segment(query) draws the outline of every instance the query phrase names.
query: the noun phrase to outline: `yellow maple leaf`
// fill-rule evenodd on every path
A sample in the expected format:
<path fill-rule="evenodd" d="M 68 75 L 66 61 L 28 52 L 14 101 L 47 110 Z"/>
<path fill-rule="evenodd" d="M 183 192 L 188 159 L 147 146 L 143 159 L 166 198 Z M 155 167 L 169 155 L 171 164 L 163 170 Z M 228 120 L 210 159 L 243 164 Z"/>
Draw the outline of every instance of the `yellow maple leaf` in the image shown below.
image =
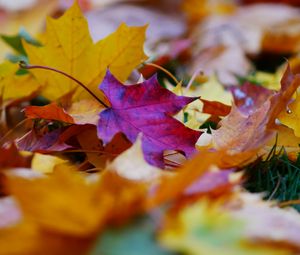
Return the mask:
<path fill-rule="evenodd" d="M 278 117 L 282 124 L 283 124 L 293 129 L 294 131 L 295 136 L 300 137 L 300 127 L 299 123 L 300 113 L 300 95 L 298 94 L 296 98 L 288 107 L 289 107 L 289 111 L 283 110 L 279 115 L 279 117 Z"/>
<path fill-rule="evenodd" d="M 273 247 L 273 248 L 258 244 L 255 244 L 248 240 L 244 236 L 244 228 L 245 222 L 242 221 L 233 217 L 220 206 L 217 202 L 213 203 L 206 200 L 202 200 L 191 206 L 184 209 L 177 215 L 170 215 L 167 219 L 166 223 L 159 236 L 161 244 L 172 250 L 183 252 L 184 254 L 199 255 L 204 255 L 208 254 L 215 255 L 221 254 L 226 255 L 273 255 L 277 254 L 286 255 L 291 253 L 283 248 L 279 247 Z"/>
<path fill-rule="evenodd" d="M 6 18 L 1 19 L 0 34 L 7 35 L 15 35 L 20 31 L 20 27 L 24 27 L 29 34 L 34 34 L 38 32 L 43 28 L 44 24 L 44 17 L 52 13 L 57 9 L 58 1 L 56 0 L 49 1 L 42 1 L 36 2 L 36 4 L 31 8 L 17 12 L 15 12 L 8 14 L 7 13 L 3 16 Z M 0 61 L 2 61 L 6 58 L 7 54 L 13 52 L 11 48 L 5 42 L 1 40 L 0 43 Z M 18 7 L 20 5 L 17 3 Z"/>
<path fill-rule="evenodd" d="M 45 228 L 54 231 L 64 233 L 70 233 L 73 235 L 81 236 L 94 230 L 97 225 L 99 218 L 100 211 L 99 204 L 93 202 L 96 198 L 96 185 L 87 183 L 84 178 L 67 167 L 63 166 L 55 169 L 52 175 L 48 177 L 29 179 L 16 176 L 9 176 L 7 186 L 9 191 L 18 201 L 25 216 L 32 219 Z M 83 217 L 83 212 L 85 216 Z"/>
<path fill-rule="evenodd" d="M 71 237 L 63 234 L 55 233 L 42 229 L 39 225 L 32 221 L 28 219 L 24 219 L 23 221 L 16 225 L 6 228 L 0 229 L 0 255 L 20 255 L 18 254 L 27 255 L 41 255 L 39 254 L 48 255 L 62 255 L 66 254 L 79 255 L 86 254 L 92 242 L 92 238 L 81 238 Z"/>
<path fill-rule="evenodd" d="M 1 94 L 4 100 L 11 99 L 16 99 L 28 96 L 39 89 L 40 85 L 38 83 L 32 76 L 33 75 L 16 75 L 16 71 L 18 70 L 18 65 L 6 61 L 1 64 L 0 65 L 0 81 L 1 79 L 0 88 Z"/>
<path fill-rule="evenodd" d="M 73 166 L 69 166 L 65 164 L 58 164 L 49 176 L 42 176 L 34 178 L 28 178 L 12 174 L 8 174 L 6 182 L 6 189 L 17 201 L 25 218 L 37 225 L 43 229 L 55 233 L 80 238 L 92 236 L 99 232 L 107 222 L 120 220 L 142 209 L 144 200 L 146 193 L 146 185 L 127 180 L 110 171 L 105 171 L 97 180 L 91 180 L 82 175 Z"/>
<path fill-rule="evenodd" d="M 125 24 L 121 24 L 119 28 L 114 33 L 94 44 L 90 35 L 87 22 L 83 15 L 76 1 L 73 6 L 59 19 L 47 18 L 47 30 L 44 35 L 43 47 L 37 47 L 24 42 L 23 43 L 31 63 L 40 65 L 49 66 L 65 72 L 70 75 L 79 80 L 95 93 L 99 98 L 103 99 L 103 95 L 98 88 L 99 84 L 103 78 L 107 67 L 119 80 L 124 81 L 133 69 L 147 57 L 143 51 L 143 45 L 145 38 L 145 32 L 146 26 L 140 27 L 129 27 Z M 41 84 L 46 85 L 43 95 L 49 99 L 54 100 L 78 86 L 71 80 L 59 74 L 43 70 L 34 70 L 32 71 Z M 84 90 L 79 88 L 77 92 L 81 94 Z"/>

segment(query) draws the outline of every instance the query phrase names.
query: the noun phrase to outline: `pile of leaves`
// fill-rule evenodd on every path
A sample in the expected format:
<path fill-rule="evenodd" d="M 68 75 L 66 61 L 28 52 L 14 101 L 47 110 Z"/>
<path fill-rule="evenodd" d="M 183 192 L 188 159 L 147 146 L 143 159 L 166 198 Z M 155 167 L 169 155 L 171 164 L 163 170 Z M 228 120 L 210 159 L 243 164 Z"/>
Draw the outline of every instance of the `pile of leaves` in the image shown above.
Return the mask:
<path fill-rule="evenodd" d="M 65 254 L 116 255 L 153 254 L 161 255 L 182 254 L 252 254 L 300 254 L 300 219 L 299 215 L 300 183 L 300 159 L 299 155 L 300 133 L 300 97 L 296 94 L 300 83 L 298 48 L 300 20 L 290 14 L 297 14 L 297 9 L 284 5 L 286 17 L 248 23 L 247 18 L 254 21 L 258 11 L 276 11 L 284 6 L 264 5 L 238 6 L 234 1 L 225 3 L 188 0 L 178 7 L 187 17 L 189 31 L 177 39 L 156 38 L 156 42 L 145 46 L 149 56 L 144 52 L 147 26 L 130 26 L 122 22 L 115 31 L 96 42 L 91 37 L 87 20 L 76 2 L 58 18 L 47 18 L 45 31 L 34 38 L 23 29 L 15 36 L 2 35 L 2 39 L 12 50 L 0 66 L 0 118 L 0 255 Z M 256 34 L 246 43 L 239 41 L 240 37 L 249 38 L 249 34 Z M 272 66 L 266 64 L 275 57 L 279 60 Z M 294 25 L 293 32 L 280 30 Z M 226 32 L 235 34 L 228 42 Z M 289 65 L 283 58 L 289 57 Z M 275 29 L 270 30 L 265 23 Z"/>

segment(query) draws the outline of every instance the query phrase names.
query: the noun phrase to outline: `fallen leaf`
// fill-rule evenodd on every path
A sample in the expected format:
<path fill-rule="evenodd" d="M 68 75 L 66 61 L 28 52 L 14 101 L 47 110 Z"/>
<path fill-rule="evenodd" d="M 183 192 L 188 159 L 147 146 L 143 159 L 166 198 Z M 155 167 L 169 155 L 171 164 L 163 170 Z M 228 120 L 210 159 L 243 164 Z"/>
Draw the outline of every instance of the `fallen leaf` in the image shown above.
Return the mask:
<path fill-rule="evenodd" d="M 84 99 L 79 101 L 75 102 L 66 110 L 69 115 L 73 118 L 75 123 L 78 124 L 90 124 L 97 125 L 97 124 L 99 120 L 99 112 L 100 112 L 105 109 L 100 103 L 95 100 L 89 99 Z"/>
<path fill-rule="evenodd" d="M 228 169 L 243 165 L 251 160 L 255 159 L 256 153 L 255 151 L 250 151 L 237 154 L 231 155 L 227 152 L 223 150 L 217 151 L 212 151 L 209 149 L 204 149 L 197 154 L 193 159 L 189 160 L 186 164 L 179 168 L 177 174 L 172 176 L 165 176 L 162 178 L 160 183 L 148 199 L 147 204 L 147 208 L 152 208 L 157 206 L 168 201 L 171 201 L 179 197 L 184 194 L 185 190 L 197 180 L 204 176 L 203 175 L 207 173 L 212 166 L 216 166 L 222 169 Z"/>
<path fill-rule="evenodd" d="M 64 166 L 56 169 L 51 176 L 32 179 L 27 179 L 11 175 L 7 178 L 7 186 L 8 192 L 16 198 L 25 216 L 32 219 L 44 228 L 61 233 L 78 236 L 82 236 L 87 235 L 95 231 L 101 222 L 101 215 L 105 214 L 105 209 L 109 210 L 109 208 L 101 208 L 105 202 L 99 203 L 95 203 L 92 201 L 98 201 L 97 197 L 98 189 L 96 183 L 89 183 L 81 176 L 69 167 Z M 73 199 L 75 195 L 76 199 Z"/>
<path fill-rule="evenodd" d="M 300 250 L 299 234 L 297 234 L 300 230 L 300 221 L 298 212 L 292 208 L 282 209 L 275 206 L 270 202 L 262 201 L 259 195 L 242 192 L 236 194 L 232 201 L 228 201 L 228 208 L 230 208 L 230 213 L 235 219 L 244 221 L 244 232 L 243 234 L 246 238 L 254 240 L 258 243 L 263 243 L 267 242 L 275 244 L 284 244 L 298 251 Z M 232 208 L 230 205 L 232 202 Z"/>
<path fill-rule="evenodd" d="M 300 102 L 300 97 L 298 94 L 296 98 L 292 103 L 291 102 L 288 106 L 288 109 L 284 111 L 281 112 L 278 117 L 281 123 L 294 130 L 294 132 L 295 136 L 300 137 L 300 127 L 298 123 L 300 116 L 300 107 L 299 100 Z"/>
<path fill-rule="evenodd" d="M 230 175 L 232 175 L 234 170 L 233 169 L 225 170 L 220 170 L 217 168 L 212 168 L 211 170 L 206 173 L 189 186 L 188 186 L 184 192 L 185 195 L 197 195 L 202 193 L 206 194 L 209 193 L 218 192 L 219 189 L 224 194 L 226 189 L 231 188 L 236 182 L 237 181 L 233 182 L 230 180 Z"/>
<path fill-rule="evenodd" d="M 220 44 L 221 45 L 205 47 L 198 52 L 197 49 L 193 49 L 193 57 L 190 63 L 189 68 L 189 72 L 191 75 L 199 70 L 203 71 L 207 76 L 212 76 L 216 74 L 219 80 L 224 84 L 229 85 L 237 83 L 237 76 L 246 76 L 252 69 L 251 63 L 247 58 L 244 52 L 241 48 L 236 45 L 230 47 Z"/>
<path fill-rule="evenodd" d="M 19 99 L 23 97 L 26 97 L 35 92 L 41 87 L 39 83 L 34 79 L 32 75 L 16 75 L 16 73 L 18 69 L 19 68 L 17 64 L 14 64 L 6 61 L 1 64 L 0 65 L 0 77 L 1 81 L 0 88 L 1 94 L 4 100 L 14 100 Z"/>
<path fill-rule="evenodd" d="M 120 154 L 126 150 L 132 145 L 124 135 L 120 133 L 116 134 L 110 142 L 105 146 L 103 146 L 103 142 L 99 139 L 97 135 L 97 131 L 95 126 L 90 126 L 87 128 L 82 130 L 75 135 L 83 151 L 87 156 L 87 160 L 99 170 L 104 170 L 108 163 L 118 156 Z"/>
<path fill-rule="evenodd" d="M 162 245 L 174 251 L 186 254 L 210 254 L 215 255 L 219 254 L 230 255 L 253 255 L 251 254 L 263 255 L 267 254 L 271 255 L 280 254 L 285 255 L 292 254 L 289 250 L 284 248 L 267 246 L 263 244 L 255 243 L 249 238 L 245 238 L 243 234 L 245 230 L 245 222 L 237 219 L 230 215 L 230 213 L 222 208 L 218 202 L 213 203 L 207 200 L 202 200 L 180 211 L 178 216 L 171 214 L 167 218 L 163 228 L 160 232 L 159 239 Z"/>
<path fill-rule="evenodd" d="M 135 220 L 124 226 L 112 228 L 108 229 L 103 235 L 100 235 L 94 247 L 89 255 L 97 255 L 101 254 L 110 255 L 114 254 L 123 255 L 137 255 L 141 254 L 146 255 L 170 255 L 174 254 L 165 249 L 159 245 L 153 237 L 155 233 L 155 221 L 150 218 L 143 217 Z"/>
<path fill-rule="evenodd" d="M 40 255 L 38 254 L 51 255 L 55 254 L 58 255 L 64 255 L 66 250 L 71 253 L 75 255 L 79 255 L 86 254 L 90 248 L 91 238 L 81 239 L 77 237 L 72 237 L 62 234 L 57 234 L 41 228 L 36 223 L 27 219 L 16 225 L 9 228 L 5 228 L 0 230 L 0 234 L 1 238 L 0 243 L 1 247 L 0 254 L 3 255 L 11 254 L 12 255 L 22 254 L 27 255 Z M 12 242 L 15 245 L 11 245 Z"/>
<path fill-rule="evenodd" d="M 39 119 L 54 120 L 63 122 L 71 124 L 74 124 L 74 120 L 70 115 L 65 112 L 63 108 L 59 107 L 56 103 L 52 103 L 44 106 L 27 106 L 24 110 L 26 117 L 30 119 Z"/>
<path fill-rule="evenodd" d="M 44 26 L 44 20 L 46 15 L 50 15 L 54 13 L 57 7 L 57 0 L 41 0 L 32 8 L 20 12 L 6 13 L 1 12 L 0 29 L 0 34 L 11 35 L 18 33 L 21 27 L 25 27 L 27 31 L 31 34 L 35 34 L 41 31 Z M 6 55 L 10 50 L 8 46 L 4 42 L 0 41 L 1 49 L 0 53 L 0 57 L 1 61 L 5 59 Z M 22 4 L 20 5 L 18 4 L 17 6 L 22 6 Z"/>
<path fill-rule="evenodd" d="M 142 61 L 146 58 L 143 52 L 143 45 L 146 27 L 129 27 L 122 23 L 117 31 L 106 38 L 94 44 L 90 36 L 87 23 L 76 1 L 73 6 L 61 17 L 58 19 L 47 18 L 47 29 L 44 35 L 45 40 L 42 47 L 37 47 L 24 42 L 24 47 L 31 63 L 55 68 L 68 74 L 79 80 L 95 93 L 98 97 L 104 99 L 97 87 L 103 77 L 108 66 L 115 75 L 121 80 L 125 80 L 133 69 Z M 59 74 L 43 70 L 32 70 L 32 72 L 41 84 L 46 85 L 43 91 L 43 95 L 49 99 L 53 100 L 68 92 L 78 85 L 71 80 Z M 78 88 L 78 94 L 84 92 L 82 88 Z"/>
<path fill-rule="evenodd" d="M 193 36 L 195 40 L 196 44 L 194 49 L 194 53 L 209 47 L 223 46 L 244 51 L 248 54 L 257 54 L 264 50 L 266 51 L 274 49 L 274 48 L 281 49 L 281 53 L 293 52 L 298 48 L 297 43 L 299 39 L 297 33 L 299 30 L 299 23 L 298 10 L 290 6 L 279 4 L 255 4 L 251 5 L 238 7 L 231 15 L 215 16 L 213 15 L 209 17 L 203 22 L 198 25 L 194 31 Z M 238 64 L 230 63 L 238 69 Z M 286 26 L 286 24 L 290 24 L 290 26 Z M 281 43 L 283 39 L 285 43 Z M 225 27 L 227 29 L 221 29 Z"/>
<path fill-rule="evenodd" d="M 202 112 L 205 113 L 213 115 L 221 116 L 225 116 L 228 115 L 231 109 L 231 107 L 227 105 L 217 101 L 210 101 L 203 99 L 199 99 L 202 101 L 203 105 Z"/>
<path fill-rule="evenodd" d="M 62 151 L 69 148 L 72 148 L 72 146 L 65 143 L 66 139 L 65 138 L 61 136 L 64 134 L 64 130 L 60 128 L 48 133 L 44 134 L 39 134 L 36 130 L 32 130 L 27 133 L 22 137 L 16 141 L 18 149 L 26 151 L 38 152 L 42 153 L 57 151 Z"/>
<path fill-rule="evenodd" d="M 15 200 L 11 197 L 8 196 L 0 199 L 0 229 L 1 229 L 16 225 L 17 224 L 21 221 L 22 215 L 22 214 L 18 205 Z"/>
<path fill-rule="evenodd" d="M 0 152 L 1 156 L 0 161 L 0 167 L 1 169 L 10 168 L 20 167 L 21 168 L 29 168 L 31 164 L 32 156 L 33 155 L 22 155 L 14 143 L 12 143 L 4 147 L 0 148 Z"/>
<path fill-rule="evenodd" d="M 147 189 L 145 185 L 127 180 L 109 171 L 105 171 L 100 178 L 92 181 L 87 178 L 78 172 L 72 166 L 60 165 L 55 167 L 53 173 L 47 176 L 40 176 L 36 178 L 30 178 L 13 174 L 7 175 L 6 182 L 6 189 L 16 200 L 20 207 L 21 211 L 24 216 L 23 220 L 18 224 L 9 228 L 0 229 L 0 243 L 1 247 L 0 254 L 20 254 L 37 255 L 42 253 L 48 255 L 56 254 L 60 255 L 65 254 L 66 250 L 78 255 L 87 254 L 96 234 L 109 224 L 116 224 L 122 222 L 134 214 L 143 210 L 143 204 Z M 18 245 L 11 246 L 11 242 Z"/>
<path fill-rule="evenodd" d="M 162 170 L 148 164 L 144 159 L 142 149 L 142 143 L 141 138 L 139 135 L 136 142 L 128 149 L 122 153 L 117 157 L 110 163 L 108 165 L 106 169 L 108 170 L 115 171 L 116 173 L 124 178 L 135 181 L 150 181 L 157 178 L 162 174 Z"/>
<path fill-rule="evenodd" d="M 274 134 L 271 130 L 267 130 L 268 119 L 269 115 L 268 115 L 270 107 L 270 102 L 266 101 L 262 106 L 258 108 L 253 112 L 246 114 L 242 113 L 235 105 L 233 105 L 231 111 L 224 119 L 220 121 L 220 128 L 212 131 L 212 139 L 213 147 L 219 149 L 226 148 L 235 153 L 238 152 L 258 148 L 265 144 Z"/>
<path fill-rule="evenodd" d="M 117 132 L 123 132 L 132 143 L 136 140 L 138 134 L 142 132 L 142 147 L 146 161 L 151 164 L 163 168 L 163 150 L 177 150 L 184 153 L 188 158 L 196 152 L 195 144 L 201 133 L 187 128 L 181 123 L 169 116 L 176 113 L 189 103 L 197 99 L 197 98 L 177 96 L 159 85 L 155 77 L 138 84 L 126 86 L 121 83 L 108 71 L 103 81 L 100 86 L 101 89 L 110 101 L 111 107 L 100 113 L 100 119 L 98 125 L 98 136 L 107 144 Z"/>
<path fill-rule="evenodd" d="M 244 113 L 248 113 L 254 111 L 255 108 L 258 108 L 262 106 L 275 92 L 266 88 L 265 88 L 260 85 L 251 84 L 250 82 L 246 82 L 240 86 L 231 86 L 230 89 L 233 95 L 235 105 L 239 108 L 240 111 Z"/>
<path fill-rule="evenodd" d="M 281 80 L 281 90 L 270 96 L 266 95 L 265 101 L 261 100 L 261 105 L 257 108 L 256 106 L 248 112 L 243 113 L 235 106 L 233 106 L 231 112 L 220 123 L 221 127 L 215 131 L 212 132 L 212 140 L 215 148 L 227 148 L 234 152 L 238 152 L 253 149 L 261 148 L 270 139 L 275 135 L 274 129 L 276 128 L 275 120 L 279 115 L 281 111 L 285 110 L 290 100 L 300 84 L 300 76 L 292 74 L 290 69 L 288 66 Z"/>
<path fill-rule="evenodd" d="M 60 158 L 56 156 L 40 154 L 41 153 L 34 153 L 31 165 L 32 170 L 40 173 L 47 174 L 52 173 L 54 168 L 58 165 L 61 164 L 67 164 L 68 162 L 68 160 Z"/>

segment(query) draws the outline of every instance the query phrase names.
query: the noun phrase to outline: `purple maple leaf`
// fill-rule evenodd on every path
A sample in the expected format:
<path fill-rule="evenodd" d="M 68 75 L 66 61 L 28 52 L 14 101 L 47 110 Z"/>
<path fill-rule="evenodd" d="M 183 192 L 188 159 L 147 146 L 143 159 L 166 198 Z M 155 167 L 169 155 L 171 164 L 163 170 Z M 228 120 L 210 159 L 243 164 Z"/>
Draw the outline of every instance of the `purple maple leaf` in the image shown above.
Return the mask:
<path fill-rule="evenodd" d="M 104 143 L 108 143 L 116 133 L 121 132 L 125 134 L 129 140 L 133 143 L 136 139 L 139 133 L 142 133 L 142 148 L 145 160 L 151 164 L 162 168 L 164 167 L 163 152 L 166 150 L 176 150 L 189 157 L 196 152 L 195 144 L 201 134 L 201 132 L 190 129 L 186 127 L 180 122 L 171 116 L 175 114 L 185 106 L 198 98 L 179 96 L 160 86 L 155 76 L 141 83 L 128 86 L 121 84 L 108 70 L 106 75 L 99 88 L 102 90 L 112 105 L 100 113 L 100 119 L 98 123 L 98 136 Z"/>

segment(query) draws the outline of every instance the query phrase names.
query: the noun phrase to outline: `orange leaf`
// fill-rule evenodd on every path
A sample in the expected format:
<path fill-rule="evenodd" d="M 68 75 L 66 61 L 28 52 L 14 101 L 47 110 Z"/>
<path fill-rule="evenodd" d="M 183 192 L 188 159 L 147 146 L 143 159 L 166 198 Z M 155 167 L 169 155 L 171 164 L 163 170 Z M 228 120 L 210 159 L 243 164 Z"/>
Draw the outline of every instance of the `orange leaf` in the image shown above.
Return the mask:
<path fill-rule="evenodd" d="M 212 151 L 206 150 L 201 152 L 195 157 L 189 161 L 182 168 L 178 169 L 178 173 L 173 176 L 169 176 L 162 179 L 161 184 L 157 188 L 153 196 L 148 199 L 147 207 L 151 208 L 156 206 L 167 201 L 174 199 L 182 194 L 182 192 L 196 180 L 202 176 L 208 171 L 211 166 L 216 165 L 222 169 L 231 168 L 243 165 L 255 156 L 255 151 L 251 151 L 237 154 L 233 155 L 228 154 L 225 150 L 217 151 Z"/>
<path fill-rule="evenodd" d="M 73 118 L 68 114 L 64 111 L 64 109 L 60 107 L 55 103 L 53 103 L 43 106 L 29 106 L 25 108 L 25 114 L 27 118 L 32 119 L 40 119 L 55 120 L 73 124 L 75 123 Z"/>
<path fill-rule="evenodd" d="M 228 115 L 231 109 L 231 107 L 227 105 L 220 102 L 215 101 L 211 101 L 203 99 L 200 98 L 200 99 L 203 103 L 203 105 L 202 112 L 205 113 L 220 116 L 224 116 Z"/>

